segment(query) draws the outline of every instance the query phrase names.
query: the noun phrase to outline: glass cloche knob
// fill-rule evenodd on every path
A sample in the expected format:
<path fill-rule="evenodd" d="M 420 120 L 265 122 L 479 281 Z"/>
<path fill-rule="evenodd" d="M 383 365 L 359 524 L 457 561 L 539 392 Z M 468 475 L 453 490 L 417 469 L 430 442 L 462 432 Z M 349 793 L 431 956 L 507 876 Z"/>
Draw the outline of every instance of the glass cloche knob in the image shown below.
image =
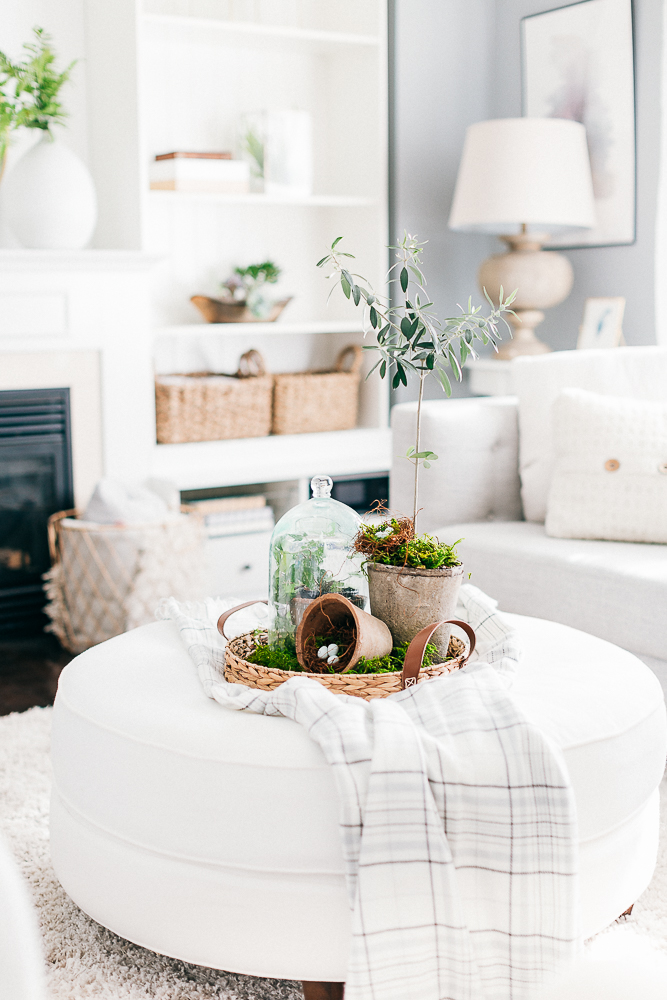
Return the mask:
<path fill-rule="evenodd" d="M 311 480 L 311 488 L 313 498 L 330 498 L 333 485 L 333 479 L 328 476 L 314 476 Z"/>

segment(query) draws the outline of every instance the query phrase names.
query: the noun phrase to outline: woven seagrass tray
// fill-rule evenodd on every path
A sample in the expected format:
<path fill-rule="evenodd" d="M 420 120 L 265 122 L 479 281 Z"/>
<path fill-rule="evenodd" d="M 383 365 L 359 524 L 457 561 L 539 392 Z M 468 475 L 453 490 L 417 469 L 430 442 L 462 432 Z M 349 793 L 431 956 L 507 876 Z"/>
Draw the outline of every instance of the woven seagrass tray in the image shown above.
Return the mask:
<path fill-rule="evenodd" d="M 229 641 L 225 651 L 225 677 L 227 681 L 266 691 L 273 690 L 292 677 L 308 677 L 317 681 L 335 693 L 350 695 L 369 700 L 394 694 L 402 689 L 402 675 L 400 671 L 389 673 L 370 674 L 338 673 L 308 673 L 304 671 L 288 671 L 247 662 L 246 657 L 254 651 L 257 644 L 266 643 L 267 632 L 247 633 Z M 447 660 L 429 667 L 422 666 L 416 679 L 416 683 L 455 671 L 465 664 L 475 645 L 471 642 L 468 653 L 463 640 L 451 635 Z"/>

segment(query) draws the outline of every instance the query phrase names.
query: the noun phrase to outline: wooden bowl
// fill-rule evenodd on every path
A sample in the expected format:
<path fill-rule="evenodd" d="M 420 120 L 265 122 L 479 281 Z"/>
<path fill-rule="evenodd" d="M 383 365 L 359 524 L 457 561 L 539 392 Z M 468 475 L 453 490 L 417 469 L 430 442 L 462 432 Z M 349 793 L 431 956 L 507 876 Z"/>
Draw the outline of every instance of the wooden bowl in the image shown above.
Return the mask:
<path fill-rule="evenodd" d="M 205 296 L 195 295 L 190 300 L 200 312 L 208 323 L 242 323 L 275 322 L 279 316 L 290 301 L 291 297 L 278 301 L 274 303 L 268 316 L 264 318 L 257 317 L 249 310 L 244 302 L 238 302 L 232 299 L 216 299 Z"/>

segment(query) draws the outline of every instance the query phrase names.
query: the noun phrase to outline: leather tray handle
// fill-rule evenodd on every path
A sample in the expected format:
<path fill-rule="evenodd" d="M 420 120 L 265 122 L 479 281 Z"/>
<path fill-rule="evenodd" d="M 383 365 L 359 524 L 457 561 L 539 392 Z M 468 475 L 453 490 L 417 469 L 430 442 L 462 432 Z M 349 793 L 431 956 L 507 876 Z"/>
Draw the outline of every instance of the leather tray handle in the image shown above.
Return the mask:
<path fill-rule="evenodd" d="M 468 636 L 470 643 L 468 651 L 460 666 L 465 664 L 474 651 L 476 644 L 475 632 L 469 624 L 459 620 L 445 620 L 428 625 L 424 628 L 414 637 L 409 646 L 405 658 L 401 681 L 401 690 L 416 684 L 422 664 L 426 646 L 436 629 L 442 625 L 449 624 L 460 627 Z"/>
<path fill-rule="evenodd" d="M 244 608 L 260 603 L 268 604 L 268 600 L 251 600 L 236 606 L 224 612 L 219 618 L 217 624 L 217 628 L 219 632 L 225 639 L 229 640 L 224 630 L 224 626 L 229 617 L 238 611 Z"/>

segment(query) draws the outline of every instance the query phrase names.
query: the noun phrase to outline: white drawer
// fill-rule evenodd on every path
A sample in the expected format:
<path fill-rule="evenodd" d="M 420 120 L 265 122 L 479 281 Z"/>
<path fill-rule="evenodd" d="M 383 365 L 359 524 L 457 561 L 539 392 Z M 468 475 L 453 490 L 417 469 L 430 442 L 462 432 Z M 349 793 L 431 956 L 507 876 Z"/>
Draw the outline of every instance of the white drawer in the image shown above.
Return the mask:
<path fill-rule="evenodd" d="M 206 544 L 211 576 L 211 593 L 215 596 L 239 598 L 266 598 L 268 594 L 269 551 L 271 531 L 209 538 Z"/>

